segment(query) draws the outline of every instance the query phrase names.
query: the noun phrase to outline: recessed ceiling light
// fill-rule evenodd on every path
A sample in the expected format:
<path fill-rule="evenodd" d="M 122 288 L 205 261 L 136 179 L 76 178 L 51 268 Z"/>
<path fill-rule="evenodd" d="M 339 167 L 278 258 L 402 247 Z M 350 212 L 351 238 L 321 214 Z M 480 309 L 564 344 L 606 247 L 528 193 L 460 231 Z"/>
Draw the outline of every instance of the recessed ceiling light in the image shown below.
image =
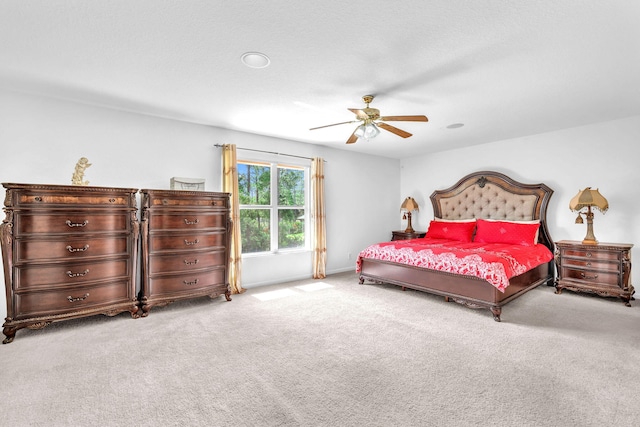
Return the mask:
<path fill-rule="evenodd" d="M 264 54 L 257 52 L 246 52 L 241 57 L 242 62 L 247 66 L 251 68 L 263 68 L 267 67 L 270 63 L 270 59 Z"/>
<path fill-rule="evenodd" d="M 454 123 L 447 126 L 445 126 L 449 129 L 455 129 L 463 127 L 465 125 L 462 123 Z"/>

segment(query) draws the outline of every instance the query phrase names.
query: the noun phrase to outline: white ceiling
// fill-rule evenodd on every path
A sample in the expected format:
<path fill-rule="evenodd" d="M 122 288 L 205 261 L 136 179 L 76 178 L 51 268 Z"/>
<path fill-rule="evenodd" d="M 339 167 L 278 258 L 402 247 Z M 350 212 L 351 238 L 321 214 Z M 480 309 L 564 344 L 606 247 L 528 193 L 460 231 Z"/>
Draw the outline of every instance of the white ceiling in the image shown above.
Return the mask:
<path fill-rule="evenodd" d="M 1 0 L 0 5 L 0 88 L 45 95 L 94 105 L 397 158 L 533 134 L 640 114 L 640 1 L 634 0 L 478 0 L 352 1 L 220 0 L 181 1 L 173 0 Z M 313 127 L 354 119 L 347 107 L 363 108 L 362 95 L 377 95 L 370 107 L 380 108 L 382 115 L 428 115 L 429 123 L 391 123 L 415 135 L 406 140 L 385 131 L 376 139 L 345 146 L 355 123 L 309 131 Z M 251 70 L 240 62 L 242 53 L 259 51 L 271 57 L 270 67 Z M 463 128 L 447 129 L 453 123 L 465 123 Z"/>

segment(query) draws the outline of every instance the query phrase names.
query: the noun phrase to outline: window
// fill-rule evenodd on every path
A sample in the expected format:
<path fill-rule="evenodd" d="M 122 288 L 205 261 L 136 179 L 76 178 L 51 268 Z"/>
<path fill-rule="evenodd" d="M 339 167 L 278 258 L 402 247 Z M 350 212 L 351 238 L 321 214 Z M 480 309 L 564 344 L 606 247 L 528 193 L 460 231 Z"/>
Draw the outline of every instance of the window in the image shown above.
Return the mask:
<path fill-rule="evenodd" d="M 309 167 L 286 165 L 276 163 L 237 161 L 238 175 L 241 232 L 242 238 L 242 254 L 307 249 L 309 240 L 308 201 Z"/>

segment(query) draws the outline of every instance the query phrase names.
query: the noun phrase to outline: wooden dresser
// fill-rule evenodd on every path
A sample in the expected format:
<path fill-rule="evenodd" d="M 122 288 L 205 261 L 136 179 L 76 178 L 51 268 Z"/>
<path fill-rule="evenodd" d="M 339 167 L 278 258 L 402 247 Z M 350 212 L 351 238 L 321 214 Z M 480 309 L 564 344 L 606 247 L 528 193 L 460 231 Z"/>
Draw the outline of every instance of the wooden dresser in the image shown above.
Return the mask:
<path fill-rule="evenodd" d="M 608 243 L 600 243 L 596 245 L 584 244 L 578 241 L 558 241 L 556 245 L 555 259 L 558 273 L 555 284 L 557 295 L 565 288 L 573 291 L 593 293 L 605 297 L 620 297 L 626 305 L 630 307 L 630 300 L 633 300 L 634 288 L 630 282 L 631 268 L 631 252 L 632 244 Z"/>
<path fill-rule="evenodd" d="M 127 310 L 136 318 L 139 308 L 137 301 L 135 277 L 137 256 L 138 222 L 136 218 L 136 189 L 2 183 L 6 190 L 5 209 L 6 217 L 2 223 L 0 232 L 7 299 L 7 317 L 3 326 L 5 338 L 3 343 L 10 343 L 14 338 L 17 330 L 22 328 L 39 329 L 57 321 L 99 314 L 112 316 Z"/>
<path fill-rule="evenodd" d="M 147 316 L 152 306 L 163 306 L 177 300 L 202 296 L 217 297 L 223 293 L 227 300 L 231 301 L 228 278 L 230 231 L 231 227 L 229 193 L 171 190 L 151 190 L 145 189 L 141 191 L 142 218 L 141 231 L 142 263 L 142 287 L 140 293 L 142 316 Z"/>

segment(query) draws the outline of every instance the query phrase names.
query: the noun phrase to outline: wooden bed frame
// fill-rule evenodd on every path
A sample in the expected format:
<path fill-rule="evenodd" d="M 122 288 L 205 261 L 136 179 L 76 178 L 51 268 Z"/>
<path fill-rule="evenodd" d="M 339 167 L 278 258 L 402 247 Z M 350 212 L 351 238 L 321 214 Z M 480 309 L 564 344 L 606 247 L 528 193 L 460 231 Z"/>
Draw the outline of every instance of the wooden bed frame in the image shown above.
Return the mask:
<path fill-rule="evenodd" d="M 544 184 L 524 184 L 516 181 L 503 174 L 492 171 L 482 171 L 468 174 L 449 189 L 434 191 L 430 197 L 436 218 L 454 220 L 478 218 L 515 221 L 540 220 L 538 242 L 547 246 L 554 254 L 554 244 L 549 234 L 546 222 L 546 212 L 553 190 Z M 500 321 L 502 306 L 543 283 L 553 284 L 554 270 L 553 260 L 521 275 L 511 278 L 504 293 L 485 280 L 474 277 L 455 274 L 378 260 L 363 258 L 359 280 L 362 285 L 366 279 L 378 283 L 387 283 L 431 293 L 444 296 L 446 301 L 454 301 L 471 308 L 485 308 L 491 310 L 495 321 Z"/>

